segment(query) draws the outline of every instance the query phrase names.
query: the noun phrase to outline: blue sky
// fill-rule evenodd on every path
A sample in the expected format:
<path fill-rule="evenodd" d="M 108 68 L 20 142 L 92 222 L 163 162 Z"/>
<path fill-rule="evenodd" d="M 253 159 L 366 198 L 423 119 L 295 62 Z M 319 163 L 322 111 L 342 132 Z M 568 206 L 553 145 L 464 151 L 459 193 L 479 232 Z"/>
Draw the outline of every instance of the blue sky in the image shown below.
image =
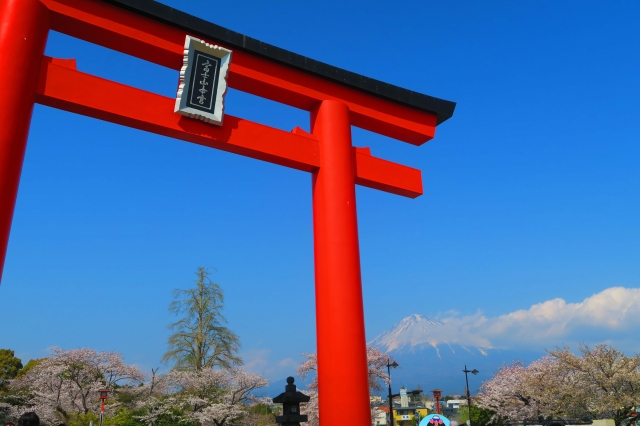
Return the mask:
<path fill-rule="evenodd" d="M 599 2 L 593 1 L 418 1 L 393 4 L 375 1 L 234 1 L 223 2 L 163 0 L 166 4 L 277 46 L 390 83 L 459 103 L 453 118 L 439 127 L 434 140 L 419 148 L 354 128 L 354 145 L 371 147 L 374 155 L 422 169 L 425 194 L 415 201 L 361 187 L 357 191 L 367 336 L 372 338 L 410 313 L 467 321 L 477 315 L 497 321 L 521 310 L 539 318 L 534 305 L 558 299 L 577 305 L 594 295 L 615 313 L 626 302 L 625 315 L 615 324 L 602 318 L 596 334 L 589 319 L 559 334 L 525 342 L 538 350 L 569 342 L 617 341 L 626 351 L 640 351 L 638 343 L 629 342 L 640 326 L 635 289 L 640 288 L 640 167 L 640 57 L 638 53 L 640 3 L 633 1 Z M 311 178 L 305 173 L 37 105 L 34 114 L 0 295 L 0 346 L 14 349 L 23 360 L 45 356 L 49 347 L 86 347 L 123 352 L 126 360 L 148 369 L 158 366 L 167 343 L 171 289 L 191 285 L 197 266 L 216 268 L 212 278 L 225 289 L 228 326 L 242 337 L 242 354 L 249 367 L 274 379 L 292 373 L 299 354 L 315 350 Z M 174 98 L 178 73 L 52 32 L 46 54 L 77 59 L 80 70 Z M 308 113 L 232 90 L 227 96 L 227 113 L 281 128 L 308 127 Z M 491 329 L 495 345 L 515 345 L 510 327 Z"/>

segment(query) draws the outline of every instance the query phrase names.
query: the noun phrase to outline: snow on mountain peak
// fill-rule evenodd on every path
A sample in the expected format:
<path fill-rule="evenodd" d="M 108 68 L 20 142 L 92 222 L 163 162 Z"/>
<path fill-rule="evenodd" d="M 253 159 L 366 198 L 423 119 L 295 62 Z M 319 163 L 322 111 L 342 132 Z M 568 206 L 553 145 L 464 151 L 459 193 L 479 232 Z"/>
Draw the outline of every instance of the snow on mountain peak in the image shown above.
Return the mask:
<path fill-rule="evenodd" d="M 439 327 L 444 324 L 432 318 L 424 317 L 418 314 L 412 314 L 404 319 L 369 342 L 370 345 L 376 346 L 384 348 L 387 352 L 407 346 L 412 347 L 428 344 L 437 349 L 437 344 L 447 342 L 437 340 L 436 335 L 441 333 L 433 333 Z"/>
<path fill-rule="evenodd" d="M 434 319 L 422 316 L 418 314 L 413 314 L 403 319 L 400 324 L 404 323 L 411 324 L 426 322 L 426 323 L 438 325 L 443 325 L 443 323 Z"/>

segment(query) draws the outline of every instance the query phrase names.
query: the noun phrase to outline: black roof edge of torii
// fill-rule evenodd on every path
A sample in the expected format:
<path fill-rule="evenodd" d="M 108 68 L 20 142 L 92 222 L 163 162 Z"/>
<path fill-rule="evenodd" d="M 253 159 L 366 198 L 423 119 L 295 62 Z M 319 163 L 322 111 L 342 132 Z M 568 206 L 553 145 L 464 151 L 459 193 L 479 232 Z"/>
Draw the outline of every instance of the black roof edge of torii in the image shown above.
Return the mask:
<path fill-rule="evenodd" d="M 212 40 L 218 41 L 231 48 L 235 48 L 293 68 L 343 85 L 414 109 L 435 114 L 438 126 L 453 115 L 456 103 L 409 90 L 320 62 L 312 59 L 260 41 L 204 20 L 153 0 L 101 0 L 107 3 L 114 5 L 181 29 L 195 35 L 200 35 Z"/>

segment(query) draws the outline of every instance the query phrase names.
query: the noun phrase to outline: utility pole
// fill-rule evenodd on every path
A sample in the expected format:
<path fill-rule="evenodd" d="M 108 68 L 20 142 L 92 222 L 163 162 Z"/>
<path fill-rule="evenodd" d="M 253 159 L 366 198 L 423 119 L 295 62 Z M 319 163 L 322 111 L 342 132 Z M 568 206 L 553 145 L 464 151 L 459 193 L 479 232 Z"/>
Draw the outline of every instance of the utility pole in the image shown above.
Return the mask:
<path fill-rule="evenodd" d="M 392 398 L 391 381 L 390 369 L 391 367 L 395 368 L 399 366 L 398 365 L 397 362 L 390 363 L 390 357 L 387 361 L 388 374 L 389 378 L 388 387 L 388 393 L 389 409 L 390 409 L 389 413 L 389 417 L 390 421 L 388 425 L 393 426 L 394 422 L 393 415 Z"/>
<path fill-rule="evenodd" d="M 473 426 L 471 424 L 471 402 L 469 386 L 468 377 L 468 373 L 473 373 L 471 374 L 477 375 L 479 371 L 475 369 L 473 370 L 468 370 L 465 364 L 465 367 L 463 371 L 465 373 L 466 383 L 466 393 L 468 405 L 469 421 L 469 426 Z"/>

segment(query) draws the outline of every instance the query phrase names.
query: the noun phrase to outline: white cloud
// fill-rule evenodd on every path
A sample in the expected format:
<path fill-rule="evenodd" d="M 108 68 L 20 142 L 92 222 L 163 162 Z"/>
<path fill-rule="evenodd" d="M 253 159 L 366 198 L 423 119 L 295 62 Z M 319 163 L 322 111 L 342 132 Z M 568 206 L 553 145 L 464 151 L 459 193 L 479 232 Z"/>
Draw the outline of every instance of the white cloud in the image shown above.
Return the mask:
<path fill-rule="evenodd" d="M 244 362 L 243 368 L 247 371 L 261 375 L 271 380 L 280 379 L 294 373 L 298 366 L 298 362 L 291 358 L 285 358 L 281 360 L 272 360 L 272 350 L 264 348 L 256 348 L 245 351 L 240 355 Z"/>
<path fill-rule="evenodd" d="M 264 370 L 268 368 L 270 363 L 268 359 L 271 352 L 269 349 L 254 349 L 242 354 L 242 356 L 244 363 L 243 367 L 245 370 L 259 374 L 263 374 Z"/>
<path fill-rule="evenodd" d="M 480 312 L 470 316 L 448 315 L 439 319 L 445 324 L 448 341 L 488 348 L 495 347 L 511 348 L 515 346 L 546 345 L 557 345 L 582 341 L 602 341 L 610 338 L 628 339 L 630 333 L 640 329 L 640 288 L 611 287 L 593 295 L 578 303 L 567 303 L 564 299 L 558 298 L 536 304 L 525 310 L 520 310 L 489 319 Z"/>
<path fill-rule="evenodd" d="M 296 361 L 291 358 L 284 358 L 286 359 L 282 359 L 278 364 L 279 366 L 284 367 L 296 366 L 297 365 Z"/>

